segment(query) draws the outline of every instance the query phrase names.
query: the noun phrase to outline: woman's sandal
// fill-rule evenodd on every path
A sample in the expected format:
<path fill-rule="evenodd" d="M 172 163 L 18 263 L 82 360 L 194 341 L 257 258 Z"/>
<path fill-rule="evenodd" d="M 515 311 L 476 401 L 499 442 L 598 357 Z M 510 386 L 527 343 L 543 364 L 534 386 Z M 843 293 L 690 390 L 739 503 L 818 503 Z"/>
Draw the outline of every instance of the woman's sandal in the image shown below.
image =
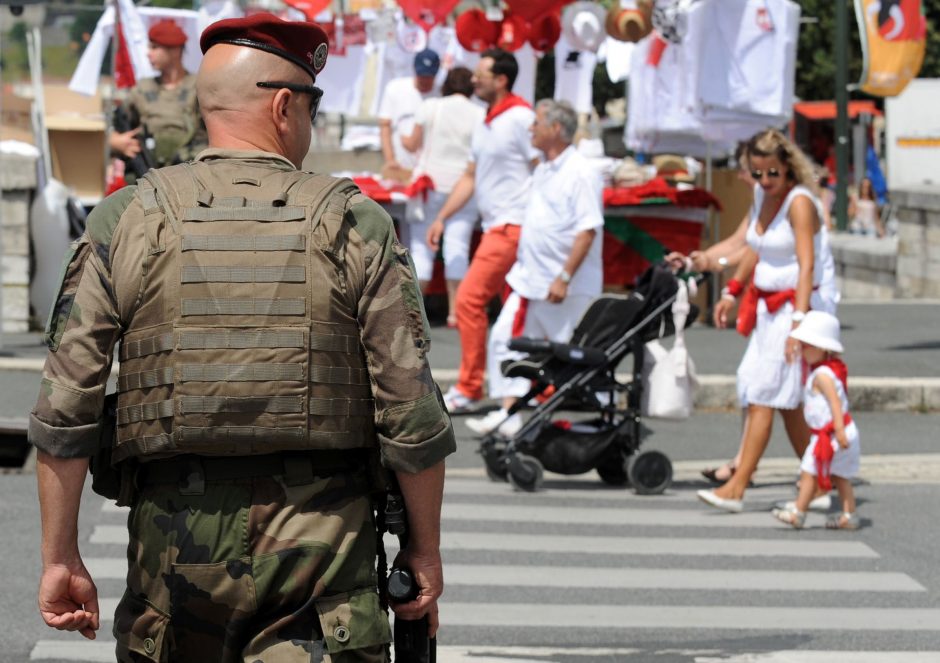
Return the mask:
<path fill-rule="evenodd" d="M 794 508 L 774 508 L 771 513 L 776 518 L 782 522 L 796 529 L 801 529 L 804 525 L 806 516 L 805 512 L 801 512 Z"/>
<path fill-rule="evenodd" d="M 856 514 L 843 512 L 839 514 L 834 515 L 827 519 L 826 526 L 827 529 L 857 530 L 860 526 L 860 520 Z"/>

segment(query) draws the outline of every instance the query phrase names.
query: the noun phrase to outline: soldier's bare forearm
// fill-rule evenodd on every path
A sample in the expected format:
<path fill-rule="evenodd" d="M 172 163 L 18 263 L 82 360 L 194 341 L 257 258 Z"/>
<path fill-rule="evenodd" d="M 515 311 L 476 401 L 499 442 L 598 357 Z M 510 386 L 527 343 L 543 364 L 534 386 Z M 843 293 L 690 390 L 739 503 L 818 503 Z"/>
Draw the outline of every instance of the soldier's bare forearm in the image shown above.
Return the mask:
<path fill-rule="evenodd" d="M 407 512 L 409 529 L 409 549 L 418 554 L 438 554 L 440 545 L 440 519 L 444 480 L 444 463 L 440 462 L 418 473 L 396 472 Z"/>
<path fill-rule="evenodd" d="M 39 451 L 37 455 L 37 477 L 42 523 L 42 559 L 44 565 L 71 565 L 79 559 L 77 537 L 77 523 L 80 501 L 88 465 L 88 458 L 61 458 Z"/>

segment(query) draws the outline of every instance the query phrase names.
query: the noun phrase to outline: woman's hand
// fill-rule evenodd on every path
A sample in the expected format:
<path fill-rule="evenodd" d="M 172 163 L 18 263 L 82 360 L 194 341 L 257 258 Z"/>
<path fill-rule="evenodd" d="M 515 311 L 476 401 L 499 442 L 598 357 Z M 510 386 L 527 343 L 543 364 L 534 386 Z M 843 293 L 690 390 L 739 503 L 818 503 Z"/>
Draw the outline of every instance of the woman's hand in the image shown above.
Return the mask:
<path fill-rule="evenodd" d="M 800 343 L 797 339 L 792 338 L 788 338 L 786 342 L 785 351 L 785 356 L 787 363 L 792 363 L 800 359 L 801 356 Z"/>
<path fill-rule="evenodd" d="M 728 321 L 729 315 L 735 305 L 735 302 L 723 296 L 716 304 L 713 311 L 713 320 L 716 327 L 720 329 L 725 329 L 728 325 Z"/>

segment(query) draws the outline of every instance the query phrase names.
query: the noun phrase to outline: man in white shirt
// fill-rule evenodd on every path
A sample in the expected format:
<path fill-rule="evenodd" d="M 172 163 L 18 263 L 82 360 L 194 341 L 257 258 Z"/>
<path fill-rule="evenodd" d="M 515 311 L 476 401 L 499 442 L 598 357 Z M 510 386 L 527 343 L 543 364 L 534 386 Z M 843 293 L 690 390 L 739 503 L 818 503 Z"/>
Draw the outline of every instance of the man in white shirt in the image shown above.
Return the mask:
<path fill-rule="evenodd" d="M 502 408 L 482 418 L 469 420 L 467 426 L 478 434 L 486 434 L 498 428 L 501 435 L 512 436 L 523 424 L 520 414 L 508 415 L 508 408 L 530 388 L 529 380 L 503 378 L 500 368 L 502 361 L 513 356 L 508 349 L 508 340 L 517 335 L 566 342 L 589 305 L 602 291 L 602 244 L 603 214 L 601 177 L 570 143 L 578 125 L 577 114 L 569 103 L 545 99 L 536 104 L 536 118 L 531 128 L 532 144 L 544 153 L 545 159 L 533 173 L 531 194 L 525 213 L 516 260 L 506 279 L 512 289 L 490 334 L 488 368 L 491 392 L 500 392 L 503 397 Z"/>
<path fill-rule="evenodd" d="M 475 196 L 482 219 L 483 236 L 468 270 L 457 291 L 455 309 L 461 345 L 461 361 L 457 383 L 444 396 L 445 405 L 451 413 L 471 411 L 483 398 L 483 378 L 486 365 L 487 305 L 504 287 L 505 277 L 515 260 L 520 230 L 529 196 L 531 173 L 539 155 L 532 145 L 529 131 L 535 115 L 527 101 L 510 92 L 518 74 L 518 64 L 512 54 L 498 48 L 483 52 L 473 78 L 474 94 L 489 104 L 486 117 L 475 129 L 471 141 L 471 161 L 428 230 L 427 237 L 432 249 L 436 250 L 444 231 L 444 223 Z M 504 394 L 491 392 L 490 397 L 501 398 Z"/>
<path fill-rule="evenodd" d="M 407 182 L 418 158 L 402 146 L 402 137 L 410 136 L 413 130 L 416 113 L 425 99 L 438 96 L 439 92 L 435 87 L 435 78 L 440 67 L 440 58 L 433 50 L 426 49 L 416 54 L 414 61 L 415 77 L 404 77 L 391 80 L 384 90 L 378 116 L 383 157 L 385 162 L 382 173 L 384 177 Z"/>

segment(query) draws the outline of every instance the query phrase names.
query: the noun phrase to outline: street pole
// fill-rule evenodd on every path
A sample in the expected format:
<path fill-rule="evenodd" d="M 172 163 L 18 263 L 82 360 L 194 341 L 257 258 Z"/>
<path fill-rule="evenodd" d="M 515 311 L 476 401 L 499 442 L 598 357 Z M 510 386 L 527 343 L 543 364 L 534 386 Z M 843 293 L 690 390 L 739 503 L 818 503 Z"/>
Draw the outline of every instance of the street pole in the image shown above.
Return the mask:
<path fill-rule="evenodd" d="M 836 168 L 836 192 L 835 207 L 836 227 L 840 230 L 845 230 L 847 226 L 847 214 L 848 202 L 847 198 L 849 145 L 848 90 L 848 21 L 847 0 L 836 0 L 835 5 L 836 17 L 835 54 L 836 71 L 835 80 L 835 96 L 837 112 L 835 130 Z"/>

